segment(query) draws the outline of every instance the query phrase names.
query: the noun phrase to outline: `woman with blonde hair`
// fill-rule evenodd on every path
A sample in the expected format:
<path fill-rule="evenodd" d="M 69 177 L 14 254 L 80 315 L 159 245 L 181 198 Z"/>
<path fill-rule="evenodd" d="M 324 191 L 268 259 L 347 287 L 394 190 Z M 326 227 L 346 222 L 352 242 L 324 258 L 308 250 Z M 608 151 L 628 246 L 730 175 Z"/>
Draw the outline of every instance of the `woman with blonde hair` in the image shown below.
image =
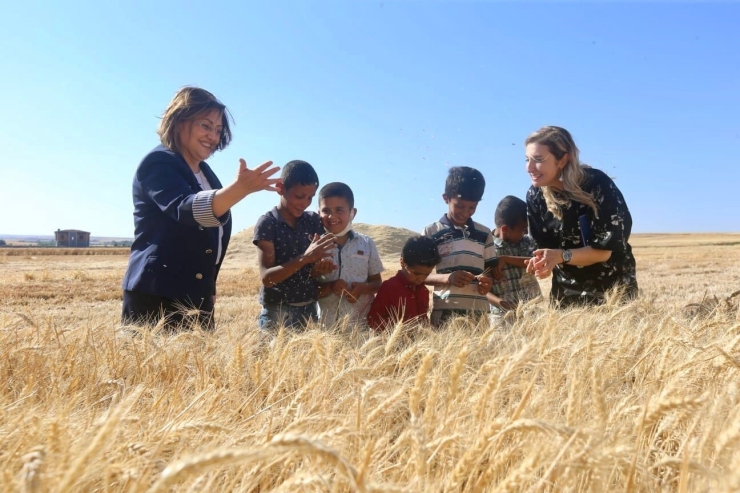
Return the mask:
<path fill-rule="evenodd" d="M 133 198 L 135 235 L 123 284 L 122 322 L 131 324 L 156 323 L 164 316 L 166 329 L 175 329 L 199 325 L 204 329 L 212 329 L 217 277 L 228 246 L 231 232 L 231 207 L 250 194 L 261 190 L 276 191 L 275 185 L 280 179 L 270 177 L 280 169 L 268 161 L 251 171 L 240 158 L 236 179 L 224 188 L 205 160 L 229 145 L 232 136 L 229 124 L 230 116 L 226 106 L 208 91 L 195 87 L 184 87 L 178 91 L 163 114 L 158 131 L 161 144 L 148 153 L 137 167 L 133 181 Z"/>
<path fill-rule="evenodd" d="M 578 149 L 570 133 L 562 127 L 546 126 L 532 133 L 526 140 L 526 169 L 533 183 L 527 193 L 529 233 L 535 241 L 538 248 L 527 264 L 527 271 L 542 279 L 552 276 L 551 300 L 555 305 L 563 307 L 575 304 L 600 304 L 604 302 L 606 293 L 613 289 L 624 301 L 636 297 L 638 290 L 634 257 L 629 242 L 632 225 L 632 218 L 623 195 L 611 179 L 603 172 L 580 162 Z"/>

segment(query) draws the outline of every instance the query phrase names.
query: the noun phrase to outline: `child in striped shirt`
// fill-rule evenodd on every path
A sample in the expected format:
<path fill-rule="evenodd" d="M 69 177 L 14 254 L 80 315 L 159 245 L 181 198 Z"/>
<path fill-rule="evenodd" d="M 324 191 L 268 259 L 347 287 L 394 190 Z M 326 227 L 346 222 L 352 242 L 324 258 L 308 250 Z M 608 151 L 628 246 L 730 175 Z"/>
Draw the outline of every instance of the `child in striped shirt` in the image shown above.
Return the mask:
<path fill-rule="evenodd" d="M 488 317 L 490 306 L 486 296 L 491 288 L 497 260 L 494 247 L 491 229 L 471 219 L 485 190 L 485 181 L 480 171 L 470 167 L 454 167 L 449 170 L 443 198 L 449 210 L 437 221 L 425 227 L 422 234 L 433 239 L 441 256 L 441 262 L 436 266 L 434 274 L 429 275 L 425 283 L 434 287 L 432 316 L 431 321 L 433 325 L 440 326 L 456 315 L 473 315 L 477 318 L 483 316 Z"/>

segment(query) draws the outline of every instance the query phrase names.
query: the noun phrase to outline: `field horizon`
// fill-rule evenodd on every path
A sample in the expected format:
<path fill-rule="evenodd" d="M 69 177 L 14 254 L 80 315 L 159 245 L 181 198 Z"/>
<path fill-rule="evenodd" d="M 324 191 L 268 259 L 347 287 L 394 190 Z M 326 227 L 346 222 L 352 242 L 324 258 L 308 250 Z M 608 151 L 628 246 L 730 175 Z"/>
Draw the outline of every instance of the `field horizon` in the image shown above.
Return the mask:
<path fill-rule="evenodd" d="M 22 243 L 24 244 L 39 241 L 50 241 L 54 240 L 54 234 L 13 234 L 0 232 L 0 240 Z M 690 235 L 688 236 L 703 235 L 713 236 L 720 235 L 731 235 L 740 234 L 740 231 L 725 232 L 713 231 L 695 232 L 648 232 L 632 233 L 631 237 L 672 236 L 677 236 Z M 397 230 L 414 231 L 407 228 L 382 224 L 356 223 L 355 224 L 363 234 L 368 234 L 374 230 L 393 229 Z M 91 235 L 91 242 L 101 243 L 117 241 L 133 241 L 134 236 L 103 236 Z M 238 235 L 249 234 L 253 231 L 253 225 L 234 233 L 234 236 Z"/>
<path fill-rule="evenodd" d="M 630 304 L 556 311 L 544 299 L 520 306 L 503 329 L 460 318 L 438 331 L 403 326 L 378 334 L 353 326 L 327 331 L 313 325 L 303 333 L 281 332 L 275 339 L 264 338 L 257 328 L 259 282 L 247 230 L 235 234 L 234 251 L 228 254 L 220 274 L 215 333 L 162 334 L 157 327 L 137 329 L 120 325 L 121 281 L 129 249 L 0 249 L 0 371 L 4 384 L 0 391 L 0 491 L 61 491 L 152 492 L 172 491 L 555 492 L 634 492 L 739 491 L 740 484 L 740 234 L 643 234 L 630 238 L 637 261 L 640 298 Z M 398 245 L 408 233 L 384 230 L 382 253 L 386 279 L 398 269 Z M 550 280 L 540 283 L 546 296 Z"/>

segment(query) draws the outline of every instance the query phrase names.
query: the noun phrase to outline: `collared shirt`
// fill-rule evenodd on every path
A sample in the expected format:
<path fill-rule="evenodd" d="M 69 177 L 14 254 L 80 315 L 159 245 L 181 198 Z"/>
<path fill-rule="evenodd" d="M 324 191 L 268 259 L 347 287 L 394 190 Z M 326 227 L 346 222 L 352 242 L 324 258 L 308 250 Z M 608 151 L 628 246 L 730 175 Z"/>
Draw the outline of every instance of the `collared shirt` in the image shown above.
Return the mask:
<path fill-rule="evenodd" d="M 276 207 L 259 218 L 255 226 L 253 241 L 254 245 L 263 240 L 273 243 L 275 254 L 275 265 L 281 265 L 303 254 L 308 248 L 315 233 L 320 235 L 325 232 L 321 224 L 319 216 L 316 212 L 304 212 L 293 227 L 286 222 Z M 261 304 L 298 303 L 316 301 L 318 293 L 316 281 L 311 275 L 312 264 L 307 264 L 287 279 L 269 288 L 263 285 L 260 289 L 260 296 L 259 300 Z"/>
<path fill-rule="evenodd" d="M 466 225 L 461 227 L 453 225 L 445 213 L 441 219 L 425 227 L 422 234 L 431 238 L 435 241 L 442 260 L 436 267 L 436 274 L 448 274 L 460 270 L 464 270 L 476 275 L 483 273 L 487 267 L 492 265 L 496 256 L 491 229 L 469 219 Z M 488 311 L 490 305 L 485 295 L 479 295 L 477 283 L 471 283 L 464 287 L 449 285 L 434 287 L 433 310 L 449 310 Z"/>
<path fill-rule="evenodd" d="M 349 286 L 354 282 L 366 282 L 369 276 L 380 274 L 384 269 L 375 244 L 371 238 L 362 234 L 350 230 L 346 244 L 333 249 L 333 263 L 338 266 L 337 270 L 319 278 L 319 282 L 329 282 L 341 279 Z M 320 321 L 327 327 L 331 327 L 337 321 L 349 315 L 349 324 L 355 325 L 359 323 L 364 324 L 366 316 L 373 299 L 373 295 L 369 294 L 362 295 L 355 303 L 350 303 L 345 296 L 341 298 L 332 293 L 327 296 L 319 299 Z"/>
<path fill-rule="evenodd" d="M 502 279 L 493 283 L 491 290 L 493 294 L 504 300 L 516 303 L 521 300 L 526 302 L 541 295 L 541 289 L 535 276 L 526 272 L 526 268 L 505 264 L 502 268 Z M 494 235 L 493 239 L 497 257 L 505 256 L 532 257 L 536 248 L 532 237 L 525 234 L 519 242 L 514 243 L 506 242 Z M 491 305 L 491 311 L 500 314 L 504 312 L 501 308 Z"/>
<path fill-rule="evenodd" d="M 400 269 L 395 276 L 383 282 L 371 305 L 367 318 L 368 325 L 377 330 L 381 330 L 396 323 L 400 320 L 405 323 L 413 319 L 423 322 L 428 322 L 429 298 L 429 290 L 424 284 L 414 285 L 408 281 Z"/>

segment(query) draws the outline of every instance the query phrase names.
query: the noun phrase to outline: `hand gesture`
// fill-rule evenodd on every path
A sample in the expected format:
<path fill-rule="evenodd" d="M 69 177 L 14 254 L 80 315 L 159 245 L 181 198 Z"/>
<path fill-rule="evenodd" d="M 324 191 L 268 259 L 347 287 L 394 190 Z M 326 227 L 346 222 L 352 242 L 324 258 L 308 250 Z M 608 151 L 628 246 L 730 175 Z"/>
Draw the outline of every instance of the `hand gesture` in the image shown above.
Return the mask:
<path fill-rule="evenodd" d="M 245 196 L 252 193 L 263 190 L 268 191 L 277 191 L 276 184 L 280 182 L 280 178 L 269 178 L 273 175 L 281 168 L 276 166 L 269 169 L 273 161 L 267 161 L 253 170 L 248 169 L 244 159 L 240 159 L 236 182 Z"/>
<path fill-rule="evenodd" d="M 534 257 L 527 262 L 527 272 L 533 274 L 539 279 L 544 279 L 548 277 L 552 274 L 552 270 L 562 261 L 562 254 L 560 250 L 552 249 L 539 249 L 534 251 Z"/>
<path fill-rule="evenodd" d="M 347 291 L 349 287 L 344 280 L 338 279 L 332 283 L 332 291 L 336 296 L 341 298 Z"/>
<path fill-rule="evenodd" d="M 473 274 L 469 272 L 460 270 L 461 271 L 456 271 L 450 274 L 448 278 L 448 283 L 457 287 L 463 287 L 471 283 L 475 278 Z"/>
<path fill-rule="evenodd" d="M 314 263 L 328 257 L 332 257 L 332 252 L 330 251 L 335 245 L 334 237 L 331 233 L 320 237 L 315 233 L 310 244 L 303 256 L 307 261 L 307 263 Z"/>
<path fill-rule="evenodd" d="M 348 297 L 347 299 L 350 303 L 354 303 L 366 292 L 367 284 L 366 282 L 352 282 L 351 285 L 351 291 L 347 293 Z"/>
<path fill-rule="evenodd" d="M 323 258 L 314 264 L 312 271 L 312 275 L 315 277 L 319 277 L 330 273 L 339 268 L 338 267 L 331 258 Z"/>
<path fill-rule="evenodd" d="M 493 279 L 483 274 L 474 277 L 478 280 L 478 292 L 480 295 L 484 295 L 490 291 L 493 283 Z"/>

